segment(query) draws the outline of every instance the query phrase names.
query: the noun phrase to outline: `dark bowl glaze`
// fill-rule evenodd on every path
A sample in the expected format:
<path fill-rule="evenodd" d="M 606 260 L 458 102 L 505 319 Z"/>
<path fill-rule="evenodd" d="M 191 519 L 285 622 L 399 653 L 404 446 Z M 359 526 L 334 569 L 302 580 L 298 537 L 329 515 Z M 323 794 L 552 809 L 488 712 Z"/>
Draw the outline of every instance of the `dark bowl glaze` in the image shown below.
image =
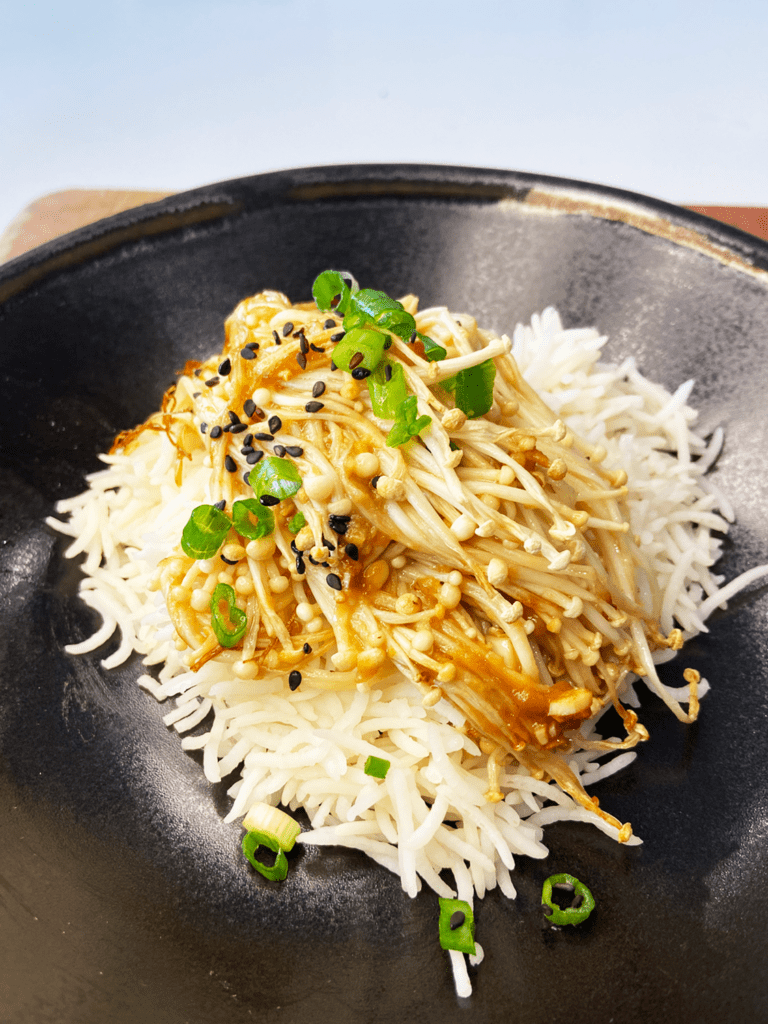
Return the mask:
<path fill-rule="evenodd" d="M 695 727 L 684 727 L 650 697 L 641 715 L 652 735 L 629 770 L 595 787 L 602 803 L 646 840 L 642 847 L 621 848 L 587 825 L 559 825 L 548 830 L 549 861 L 518 860 L 516 902 L 491 893 L 477 909 L 477 936 L 487 952 L 468 1004 L 455 998 L 447 957 L 436 941 L 437 901 L 429 891 L 410 901 L 391 875 L 350 850 L 299 851 L 285 884 L 272 887 L 245 869 L 239 850 L 240 827 L 221 823 L 229 801 L 162 723 L 160 706 L 136 687 L 137 662 L 107 673 L 98 666 L 106 650 L 81 658 L 65 655 L 63 645 L 87 634 L 95 618 L 77 599 L 78 569 L 61 557 L 65 543 L 42 524 L 57 499 L 76 493 L 115 433 L 146 418 L 184 361 L 220 346 L 223 320 L 241 297 L 268 286 L 305 299 L 315 274 L 328 266 L 350 268 L 364 285 L 472 311 L 487 326 L 506 331 L 549 303 L 558 306 L 567 325 L 594 324 L 610 335 L 609 356 L 635 355 L 643 371 L 671 387 L 694 375 L 702 431 L 723 423 L 728 435 L 716 478 L 738 512 L 722 565 L 729 577 L 768 557 L 768 437 L 765 390 L 768 374 L 768 246 L 756 239 L 655 200 L 585 184 L 502 171 L 387 165 L 303 169 L 212 185 L 128 212 L 60 238 L 0 268 L 0 330 L 3 373 L 0 609 L 0 1019 L 15 1024 L 315 1022 L 432 1024 L 464 1019 L 535 1024 L 668 1021 L 738 1022 L 768 1018 L 766 844 L 768 828 L 767 593 L 760 587 L 711 619 L 711 631 L 691 644 L 685 659 L 714 683 Z M 599 906 L 584 928 L 554 932 L 544 927 L 539 907 L 542 879 L 564 869 L 589 882 Z M 677 684 L 682 663 L 666 670 Z"/>

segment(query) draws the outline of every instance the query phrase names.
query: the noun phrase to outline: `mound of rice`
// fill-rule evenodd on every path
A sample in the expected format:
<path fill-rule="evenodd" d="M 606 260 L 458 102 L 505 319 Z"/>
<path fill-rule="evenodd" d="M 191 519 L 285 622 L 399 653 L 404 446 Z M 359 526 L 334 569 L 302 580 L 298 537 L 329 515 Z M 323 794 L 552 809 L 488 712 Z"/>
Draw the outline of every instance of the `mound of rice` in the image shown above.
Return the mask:
<path fill-rule="evenodd" d="M 174 643 L 174 629 L 161 596 L 147 587 L 159 562 L 174 548 L 193 507 L 205 501 L 207 470 L 199 458 L 175 485 L 176 450 L 165 433 L 147 431 L 129 454 L 102 455 L 107 468 L 88 477 L 86 491 L 57 505 L 65 521 L 49 518 L 51 527 L 74 538 L 66 557 L 85 554 L 81 598 L 104 618 L 102 627 L 90 638 L 66 650 L 81 655 L 97 650 L 118 628 L 122 639 L 116 652 L 101 662 L 104 669 L 115 668 L 136 651 L 157 674 L 143 674 L 139 683 L 159 701 L 174 700 L 163 721 L 181 735 L 184 749 L 202 749 L 205 775 L 214 784 L 239 769 L 227 821 L 236 820 L 259 801 L 305 809 L 312 827 L 299 837 L 304 844 L 353 846 L 401 877 L 403 889 L 413 897 L 424 882 L 440 896 L 456 896 L 469 902 L 497 886 L 510 898 L 516 897 L 512 876 L 517 854 L 544 859 L 543 826 L 553 821 L 588 820 L 615 837 L 616 830 L 550 783 L 534 777 L 520 766 L 501 769 L 501 802 L 487 802 L 487 757 L 463 730 L 463 714 L 444 700 L 427 708 L 417 687 L 395 674 L 374 688 L 287 690 L 283 674 L 252 680 L 237 679 L 225 654 L 192 673 Z M 592 329 L 564 330 L 558 313 L 550 308 L 514 332 L 513 354 L 527 379 L 560 417 L 585 439 L 608 450 L 605 465 L 627 470 L 631 529 L 652 561 L 664 597 L 661 625 L 667 633 L 677 624 L 687 637 L 706 629 L 705 618 L 732 593 L 712 571 L 732 514 L 727 502 L 705 478 L 723 443 L 720 429 L 707 441 L 693 431 L 697 413 L 687 404 L 694 384 L 688 380 L 673 395 L 642 376 L 631 358 L 616 366 L 598 362 L 605 339 Z M 628 750 L 598 761 L 597 751 L 576 753 L 569 764 L 585 787 L 629 764 L 637 754 Z M 370 778 L 363 769 L 369 754 L 392 762 L 385 779 Z M 469 982 L 462 954 L 451 953 L 459 994 L 468 994 Z M 732 585 L 734 590 L 767 571 L 763 566 Z M 668 691 L 673 699 L 688 701 L 688 687 Z M 211 726 L 203 735 L 187 735 L 204 720 Z M 622 698 L 635 707 L 637 700 L 630 683 Z M 593 719 L 581 728 L 591 737 L 600 723 Z M 453 887 L 445 881 L 445 869 L 453 873 Z"/>

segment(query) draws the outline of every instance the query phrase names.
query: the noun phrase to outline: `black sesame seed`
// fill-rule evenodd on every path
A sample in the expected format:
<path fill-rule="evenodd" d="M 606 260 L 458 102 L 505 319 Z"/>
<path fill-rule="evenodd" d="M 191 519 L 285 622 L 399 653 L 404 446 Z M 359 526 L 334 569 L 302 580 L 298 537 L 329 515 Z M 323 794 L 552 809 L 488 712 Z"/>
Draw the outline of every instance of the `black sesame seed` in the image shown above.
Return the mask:
<path fill-rule="evenodd" d="M 360 366 L 352 370 L 351 375 L 355 380 L 361 380 L 365 379 L 371 375 L 371 371 L 364 367 Z"/>
<path fill-rule="evenodd" d="M 309 350 L 309 345 L 303 333 L 299 336 L 300 350 L 302 354 L 306 354 Z"/>
<path fill-rule="evenodd" d="M 296 446 L 286 446 L 285 451 L 293 458 L 297 458 L 303 456 L 304 452 L 302 447 Z"/>
<path fill-rule="evenodd" d="M 378 485 L 378 481 L 379 481 L 381 477 L 380 475 L 376 475 L 371 479 L 370 484 L 374 489 L 376 489 Z"/>
<path fill-rule="evenodd" d="M 324 546 L 330 551 L 334 551 L 337 547 L 322 534 L 322 541 Z"/>
<path fill-rule="evenodd" d="M 236 413 L 228 409 L 228 415 L 231 424 L 236 424 L 240 423 L 240 420 Z"/>
<path fill-rule="evenodd" d="M 221 553 L 220 557 L 222 561 L 229 565 L 234 565 L 238 564 L 239 559 L 232 560 L 227 558 Z"/>
<path fill-rule="evenodd" d="M 297 670 L 293 670 L 289 675 L 289 686 L 292 691 L 295 691 L 300 685 L 302 681 L 302 677 L 301 673 Z"/>
<path fill-rule="evenodd" d="M 250 470 L 247 470 L 243 475 L 243 479 L 246 484 L 250 484 Z"/>
<path fill-rule="evenodd" d="M 291 550 L 296 554 L 298 554 L 299 550 L 297 546 L 296 545 L 295 538 L 291 540 L 290 545 Z"/>
<path fill-rule="evenodd" d="M 272 495 L 266 495 L 260 496 L 259 500 L 262 505 L 267 507 L 271 507 L 279 504 L 280 499 Z"/>
<path fill-rule="evenodd" d="M 342 591 L 342 583 L 340 578 L 337 574 L 333 573 L 329 573 L 326 577 L 326 583 L 333 589 L 337 591 Z"/>
<path fill-rule="evenodd" d="M 310 401 L 305 406 L 305 410 L 309 413 L 315 413 L 319 411 L 324 407 L 323 403 L 316 401 Z"/>
<path fill-rule="evenodd" d="M 418 335 L 416 331 L 414 331 L 408 340 L 408 344 L 412 344 L 418 339 Z"/>
<path fill-rule="evenodd" d="M 268 425 L 269 429 L 272 434 L 278 433 L 282 428 L 282 422 L 279 416 L 275 415 L 269 418 Z"/>
<path fill-rule="evenodd" d="M 338 368 L 337 364 L 332 360 L 330 366 L 331 373 L 337 370 Z"/>
<path fill-rule="evenodd" d="M 335 533 L 342 536 L 346 533 L 349 526 L 350 516 L 339 516 L 331 515 L 329 518 L 329 524 Z"/>
<path fill-rule="evenodd" d="M 192 397 L 195 399 L 199 398 L 201 394 L 201 392 L 197 391 L 198 392 L 194 392 Z"/>
<path fill-rule="evenodd" d="M 210 432 L 210 437 L 213 439 L 220 437 L 223 431 L 221 426 L 215 425 Z"/>
<path fill-rule="evenodd" d="M 322 564 L 312 556 L 310 555 L 306 557 L 308 557 L 311 564 L 315 566 L 317 566 Z"/>
<path fill-rule="evenodd" d="M 283 337 L 290 335 L 294 328 L 294 323 L 289 321 L 284 324 L 282 331 Z"/>
<path fill-rule="evenodd" d="M 323 325 L 325 329 L 329 329 L 333 328 L 337 326 L 337 322 L 333 319 L 328 318 Z"/>
<path fill-rule="evenodd" d="M 231 362 L 229 358 L 227 358 L 219 365 L 218 369 L 218 373 L 222 376 L 227 376 L 231 371 Z"/>
<path fill-rule="evenodd" d="M 256 358 L 256 356 L 253 350 L 245 346 L 240 352 L 241 358 L 248 360 L 252 360 Z"/>
<path fill-rule="evenodd" d="M 385 367 L 385 379 L 388 383 L 392 378 L 392 364 L 387 363 Z"/>
<path fill-rule="evenodd" d="M 254 434 L 255 439 L 262 441 L 268 441 L 270 442 L 274 440 L 274 437 L 272 433 L 258 432 Z"/>
<path fill-rule="evenodd" d="M 331 335 L 330 340 L 333 342 L 337 342 L 343 339 L 345 335 L 344 330 L 333 335 Z"/>
<path fill-rule="evenodd" d="M 363 361 L 364 357 L 363 353 L 359 352 L 355 352 L 349 361 L 349 367 L 351 371 Z"/>
<path fill-rule="evenodd" d="M 253 451 L 246 455 L 246 461 L 248 465 L 253 465 L 259 462 L 263 457 L 264 452 L 260 451 Z"/>
<path fill-rule="evenodd" d="M 352 560 L 357 561 L 359 556 L 359 551 L 357 545 L 350 543 L 345 546 L 345 552 Z"/>
<path fill-rule="evenodd" d="M 307 363 L 306 356 L 303 352 L 299 352 L 296 356 L 296 360 L 302 370 L 306 369 Z"/>
<path fill-rule="evenodd" d="M 222 499 L 215 503 L 213 507 L 220 511 L 224 511 L 226 504 L 226 499 Z"/>
<path fill-rule="evenodd" d="M 286 447 L 280 444 L 276 444 L 273 449 L 274 454 L 280 458 L 284 458 L 286 454 Z"/>
<path fill-rule="evenodd" d="M 257 342 L 249 342 L 245 347 L 250 349 L 254 351 L 257 351 L 260 347 L 259 343 Z"/>
<path fill-rule="evenodd" d="M 241 423 L 231 425 L 230 430 L 231 434 L 237 434 L 247 430 L 248 429 L 247 424 Z"/>
<path fill-rule="evenodd" d="M 325 349 L 313 343 L 310 343 L 309 347 L 314 351 L 324 355 Z"/>
<path fill-rule="evenodd" d="M 228 472 L 233 473 L 237 471 L 237 466 L 235 462 L 229 454 L 225 455 L 224 463 L 225 467 Z"/>
<path fill-rule="evenodd" d="M 295 564 L 296 562 L 296 571 L 298 575 L 304 574 L 306 570 L 304 561 L 302 553 L 298 552 L 296 555 Z"/>
<path fill-rule="evenodd" d="M 281 345 L 281 339 L 276 330 L 273 330 L 272 333 L 273 339 L 276 345 Z"/>
<path fill-rule="evenodd" d="M 313 397 L 318 398 L 324 393 L 326 385 L 323 381 L 320 380 L 315 382 L 312 389 L 312 393 Z"/>
<path fill-rule="evenodd" d="M 250 398 L 245 401 L 243 408 L 244 414 L 249 418 L 253 416 L 256 410 L 256 406 L 254 401 Z"/>
<path fill-rule="evenodd" d="M 228 433 L 232 430 L 232 424 L 227 424 L 222 428 L 223 432 Z"/>
<path fill-rule="evenodd" d="M 306 641 L 303 646 L 303 653 L 308 654 L 312 652 L 312 648 L 310 644 Z"/>
<path fill-rule="evenodd" d="M 194 376 L 199 378 L 200 374 L 202 373 L 203 369 L 202 367 L 198 367 L 192 372 L 194 372 Z"/>
<path fill-rule="evenodd" d="M 248 433 L 243 440 L 243 446 L 250 446 L 254 438 L 252 433 Z"/>
<path fill-rule="evenodd" d="M 244 445 L 240 450 L 241 454 L 246 456 L 254 452 L 253 446 L 249 445 Z"/>
<path fill-rule="evenodd" d="M 461 927 L 464 923 L 466 919 L 465 914 L 461 911 L 456 911 L 451 915 L 449 924 L 451 930 L 455 930 Z"/>
<path fill-rule="evenodd" d="M 205 434 L 207 430 L 207 426 L 208 426 L 206 422 L 201 422 L 200 427 L 200 432 L 204 434 Z"/>
<path fill-rule="evenodd" d="M 219 384 L 219 377 L 215 376 L 205 381 L 205 385 L 210 388 L 211 388 Z"/>

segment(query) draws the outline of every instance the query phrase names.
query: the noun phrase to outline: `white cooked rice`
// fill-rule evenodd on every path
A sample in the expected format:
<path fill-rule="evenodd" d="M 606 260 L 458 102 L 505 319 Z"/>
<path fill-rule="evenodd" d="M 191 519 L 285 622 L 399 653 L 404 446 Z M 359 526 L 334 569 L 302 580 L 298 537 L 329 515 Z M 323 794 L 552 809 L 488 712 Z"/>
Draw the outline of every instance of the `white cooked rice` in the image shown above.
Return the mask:
<path fill-rule="evenodd" d="M 502 771 L 503 802 L 488 803 L 485 760 L 475 743 L 460 731 L 464 716 L 444 700 L 427 709 L 417 688 L 396 673 L 374 689 L 329 690 L 320 660 L 308 667 L 300 690 L 291 692 L 282 674 L 253 681 L 238 680 L 230 670 L 236 656 L 226 654 L 191 673 L 174 645 L 174 632 L 161 595 L 149 592 L 147 584 L 159 561 L 174 549 L 193 507 L 212 498 L 207 489 L 210 474 L 200 459 L 186 469 L 180 489 L 174 484 L 175 450 L 164 433 L 145 431 L 131 455 L 101 456 L 108 468 L 87 477 L 88 490 L 56 506 L 68 520 L 48 519 L 53 528 L 74 538 L 65 555 L 86 554 L 81 596 L 104 620 L 92 638 L 65 648 L 71 654 L 96 651 L 120 627 L 119 650 L 101 662 L 106 669 L 118 666 L 137 650 L 148 666 L 161 666 L 157 678 L 145 673 L 138 682 L 160 702 L 174 697 L 176 706 L 163 720 L 180 734 L 188 733 L 214 711 L 212 727 L 204 735 L 184 737 L 184 749 L 202 749 L 205 775 L 214 784 L 238 768 L 240 779 L 228 790 L 233 802 L 226 821 L 236 820 L 258 801 L 305 809 L 313 827 L 298 838 L 303 844 L 351 846 L 400 876 L 404 890 L 414 897 L 424 882 L 438 894 L 471 900 L 498 885 L 509 898 L 516 896 L 511 874 L 515 856 L 546 857 L 542 826 L 557 820 L 589 821 L 616 838 L 616 830 L 581 807 L 554 784 L 535 780 L 520 766 Z M 577 433 L 608 451 L 605 465 L 624 468 L 629 476 L 630 527 L 650 557 L 663 595 L 662 631 L 669 632 L 675 619 L 688 637 L 705 628 L 704 619 L 743 587 L 768 573 L 768 565 L 754 569 L 719 591 L 722 578 L 710 573 L 734 514 L 727 501 L 703 476 L 717 458 L 724 438 L 719 429 L 708 442 L 691 431 L 697 414 L 687 405 L 694 383 L 687 380 L 673 394 L 642 376 L 631 358 L 616 366 L 598 362 L 605 339 L 592 329 L 564 330 L 557 312 L 550 307 L 514 332 L 513 354 L 529 382 Z M 624 752 L 599 762 L 597 752 L 582 751 L 569 762 L 586 786 L 630 764 L 636 753 Z M 385 780 L 370 779 L 362 769 L 369 754 L 387 758 L 392 766 Z M 460 995 L 472 991 L 462 954 L 451 954 Z M 454 874 L 455 891 L 439 875 L 447 868 Z M 688 688 L 669 690 L 677 700 L 688 700 Z M 631 686 L 625 698 L 636 705 Z M 591 736 L 597 723 L 582 727 Z"/>

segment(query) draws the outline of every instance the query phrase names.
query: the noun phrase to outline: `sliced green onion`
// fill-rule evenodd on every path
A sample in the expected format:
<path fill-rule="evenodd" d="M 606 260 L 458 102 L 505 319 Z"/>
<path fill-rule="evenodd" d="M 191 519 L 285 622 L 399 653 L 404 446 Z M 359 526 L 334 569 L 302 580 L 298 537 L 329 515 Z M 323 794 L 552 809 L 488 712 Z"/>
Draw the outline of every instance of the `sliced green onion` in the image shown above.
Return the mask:
<path fill-rule="evenodd" d="M 196 507 L 192 512 L 190 518 L 182 531 L 181 546 L 185 554 L 196 560 L 209 558 L 216 554 L 232 525 L 231 521 L 227 515 L 214 506 L 205 504 Z"/>
<path fill-rule="evenodd" d="M 281 881 L 286 878 L 288 870 L 288 863 L 284 851 L 279 844 L 273 837 L 259 831 L 250 831 L 242 839 L 242 849 L 245 856 L 254 868 L 270 881 Z M 258 860 L 255 855 L 260 846 L 264 846 L 276 853 L 275 863 L 271 866 Z"/>
<path fill-rule="evenodd" d="M 558 926 L 579 924 L 588 918 L 595 906 L 595 901 L 590 889 L 571 874 L 563 873 L 551 876 L 544 882 L 542 893 L 542 906 L 549 922 Z M 561 908 L 555 903 L 552 896 L 552 889 L 556 886 L 563 886 L 573 890 L 574 898 L 571 907 Z"/>
<path fill-rule="evenodd" d="M 487 360 L 479 364 L 460 371 L 455 375 L 442 381 L 441 386 L 454 395 L 456 406 L 460 409 L 471 419 L 481 416 L 489 411 L 493 403 L 493 388 L 496 370 L 493 360 Z"/>
<path fill-rule="evenodd" d="M 422 343 L 427 361 L 439 361 L 445 359 L 447 354 L 447 350 L 439 344 L 420 332 L 415 332 L 417 340 Z"/>
<path fill-rule="evenodd" d="M 474 939 L 475 927 L 473 912 L 469 904 L 465 901 L 448 898 L 439 898 L 440 911 L 439 924 L 439 936 L 441 948 L 448 950 L 455 950 L 474 955 L 476 951 Z M 463 921 L 457 925 L 455 915 L 463 914 Z"/>
<path fill-rule="evenodd" d="M 426 415 L 418 416 L 417 400 L 416 396 L 411 395 L 404 400 L 398 409 L 394 424 L 389 433 L 386 440 L 387 445 L 391 447 L 399 446 L 417 435 L 431 423 L 431 417 Z"/>
<path fill-rule="evenodd" d="M 393 363 L 386 359 L 380 362 L 367 381 L 373 412 L 377 416 L 387 419 L 395 419 L 398 409 L 407 398 L 407 392 L 403 367 L 400 363 Z M 388 366 L 391 379 L 387 380 L 387 370 Z"/>
<path fill-rule="evenodd" d="M 372 755 L 367 758 L 364 768 L 364 773 L 368 776 L 384 780 L 390 767 L 390 761 Z"/>
<path fill-rule="evenodd" d="M 292 817 L 279 808 L 262 802 L 254 805 L 243 818 L 242 826 L 249 831 L 257 831 L 274 839 L 283 850 L 288 851 L 292 849 L 301 830 L 298 822 Z"/>
<path fill-rule="evenodd" d="M 217 639 L 221 647 L 232 648 L 241 640 L 247 630 L 247 616 L 243 611 L 236 607 L 236 595 L 234 590 L 229 584 L 219 583 L 214 589 L 210 604 L 212 626 Z M 227 609 L 224 614 L 221 609 L 221 602 L 226 602 Z"/>
<path fill-rule="evenodd" d="M 271 496 L 279 501 L 294 496 L 302 486 L 302 479 L 295 465 L 286 459 L 275 456 L 269 456 L 261 460 L 249 474 L 249 483 L 259 499 L 265 496 Z"/>
<path fill-rule="evenodd" d="M 288 529 L 291 534 L 297 534 L 306 524 L 306 518 L 302 512 L 297 512 L 291 519 L 288 524 Z"/>
<path fill-rule="evenodd" d="M 335 348 L 333 354 L 333 361 L 338 368 L 349 372 L 360 366 L 370 372 L 375 369 L 382 357 L 387 336 L 380 331 L 366 328 L 357 327 L 347 332 L 344 337 Z M 363 359 L 356 359 L 358 352 Z"/>
<path fill-rule="evenodd" d="M 389 311 L 403 310 L 402 304 L 382 291 L 370 289 L 360 289 L 351 297 L 350 306 L 350 313 L 357 313 L 364 314 L 370 321 L 375 322 L 379 316 Z"/>
<path fill-rule="evenodd" d="M 390 332 L 396 335 L 403 340 L 407 340 L 414 332 L 416 328 L 415 321 L 412 315 L 406 311 L 401 306 L 397 309 L 387 309 L 377 315 L 374 322 L 382 329 Z"/>
<path fill-rule="evenodd" d="M 324 310 L 334 309 L 343 315 L 347 312 L 351 296 L 360 288 L 352 275 L 344 271 L 327 270 L 321 273 L 315 280 L 312 287 L 312 294 L 319 309 Z M 338 303 L 334 306 L 334 298 L 339 297 Z"/>
<path fill-rule="evenodd" d="M 274 514 L 271 509 L 262 505 L 255 499 L 246 499 L 235 501 L 232 508 L 233 514 L 233 525 L 241 536 L 251 539 L 259 539 L 269 535 L 274 531 L 275 521 Z"/>

